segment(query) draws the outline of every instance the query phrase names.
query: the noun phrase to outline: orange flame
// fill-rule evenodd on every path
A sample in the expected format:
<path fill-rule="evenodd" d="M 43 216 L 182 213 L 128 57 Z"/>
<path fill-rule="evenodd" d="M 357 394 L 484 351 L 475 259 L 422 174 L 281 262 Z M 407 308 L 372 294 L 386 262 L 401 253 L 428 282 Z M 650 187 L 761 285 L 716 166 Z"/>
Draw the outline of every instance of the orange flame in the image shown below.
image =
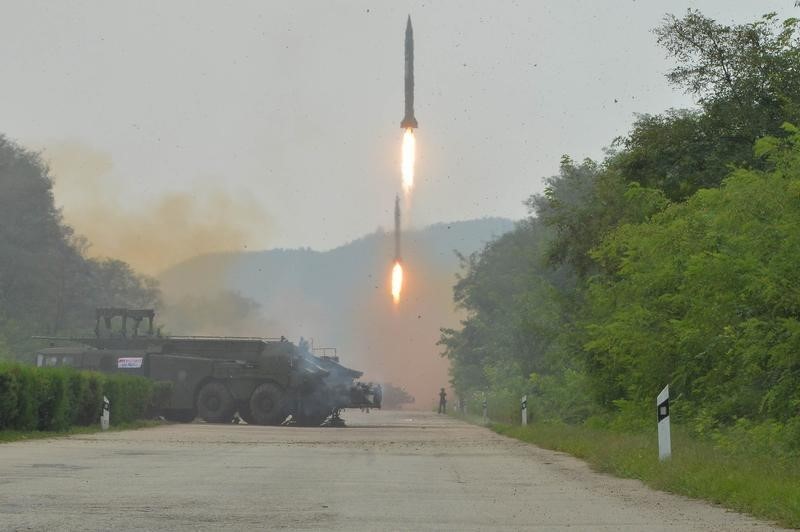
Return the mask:
<path fill-rule="evenodd" d="M 392 269 L 391 288 L 392 297 L 395 304 L 399 303 L 400 297 L 402 291 L 403 279 L 403 270 L 402 266 L 399 261 L 396 261 Z"/>
<path fill-rule="evenodd" d="M 412 128 L 407 128 L 404 133 L 402 147 L 402 161 L 401 165 L 402 179 L 402 187 L 407 194 L 413 186 L 414 182 L 415 152 L 415 136 Z"/>

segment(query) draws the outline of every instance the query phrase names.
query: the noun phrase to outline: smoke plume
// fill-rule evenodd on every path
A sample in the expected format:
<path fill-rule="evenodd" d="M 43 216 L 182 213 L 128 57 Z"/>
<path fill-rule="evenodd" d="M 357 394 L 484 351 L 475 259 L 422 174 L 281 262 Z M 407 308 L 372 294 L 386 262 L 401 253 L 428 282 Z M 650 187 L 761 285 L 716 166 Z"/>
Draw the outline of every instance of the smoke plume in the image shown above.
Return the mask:
<path fill-rule="evenodd" d="M 237 251 L 256 246 L 266 246 L 270 220 L 263 208 L 247 194 L 235 195 L 213 186 L 185 192 L 170 191 L 155 195 L 154 200 L 143 200 L 153 194 L 128 194 L 135 186 L 114 173 L 111 155 L 75 142 L 63 142 L 45 147 L 42 154 L 50 167 L 57 204 L 61 206 L 65 221 L 90 241 L 89 255 L 124 260 L 143 273 L 156 274 L 173 265 L 197 255 L 225 251 Z"/>

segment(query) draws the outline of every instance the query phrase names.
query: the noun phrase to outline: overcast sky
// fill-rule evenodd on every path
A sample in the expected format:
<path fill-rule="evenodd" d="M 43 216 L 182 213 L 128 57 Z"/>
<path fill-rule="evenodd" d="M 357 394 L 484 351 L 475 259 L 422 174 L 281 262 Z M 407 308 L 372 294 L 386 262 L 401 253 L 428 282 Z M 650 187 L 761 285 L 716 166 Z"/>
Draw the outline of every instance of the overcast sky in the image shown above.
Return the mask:
<path fill-rule="evenodd" d="M 196 197 L 220 193 L 262 212 L 252 222 L 265 227 L 250 232 L 248 247 L 334 247 L 381 227 L 391 228 L 394 195 L 399 189 L 400 120 L 403 114 L 403 42 L 406 14 L 411 14 L 415 32 L 418 181 L 409 218 L 414 225 L 487 216 L 523 217 L 523 199 L 541 189 L 541 178 L 556 172 L 561 154 L 598 157 L 613 138 L 626 132 L 635 113 L 652 113 L 691 102 L 668 85 L 663 75 L 670 66 L 651 31 L 668 11 L 681 15 L 690 6 L 724 22 L 745 22 L 771 10 L 785 17 L 796 13 L 793 0 L 623 1 L 302 2 L 142 1 L 35 2 L 2 0 L 0 25 L 0 132 L 57 159 L 67 150 L 71 161 L 54 161 L 58 196 L 68 218 L 90 186 L 111 197 L 118 209 L 144 213 L 165 194 L 188 192 Z M 74 176 L 81 170 L 95 174 L 92 186 Z"/>

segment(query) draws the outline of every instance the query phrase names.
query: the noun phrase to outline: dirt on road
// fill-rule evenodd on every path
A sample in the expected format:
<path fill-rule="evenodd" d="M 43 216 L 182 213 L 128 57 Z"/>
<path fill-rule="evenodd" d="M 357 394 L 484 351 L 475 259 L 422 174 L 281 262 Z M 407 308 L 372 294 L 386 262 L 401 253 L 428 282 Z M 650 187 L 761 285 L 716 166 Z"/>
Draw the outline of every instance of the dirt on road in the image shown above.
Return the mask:
<path fill-rule="evenodd" d="M 348 428 L 310 428 L 191 424 L 0 445 L 0 529 L 5 530 L 441 530 L 775 530 L 771 525 L 697 501 L 654 491 L 637 481 L 619 479 L 592 472 L 583 462 L 561 453 L 547 451 L 444 416 L 424 412 L 376 411 L 369 413 L 345 412 Z"/>

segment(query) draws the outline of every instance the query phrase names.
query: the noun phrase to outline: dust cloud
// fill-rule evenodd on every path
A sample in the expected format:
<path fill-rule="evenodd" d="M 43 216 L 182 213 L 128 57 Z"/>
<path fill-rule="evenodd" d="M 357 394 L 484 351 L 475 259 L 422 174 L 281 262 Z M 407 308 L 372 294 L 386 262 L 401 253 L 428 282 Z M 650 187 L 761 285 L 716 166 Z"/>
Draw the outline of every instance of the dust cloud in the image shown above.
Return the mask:
<path fill-rule="evenodd" d="M 405 273 L 403 299 L 395 306 L 385 289 L 377 291 L 361 306 L 356 318 L 358 334 L 348 339 L 355 352 L 365 355 L 359 360 L 360 366 L 369 378 L 402 386 L 415 398 L 414 404 L 405 407 L 415 409 L 431 409 L 438 403 L 438 392 L 441 387 L 449 388 L 449 361 L 440 357 L 440 347 L 436 345 L 440 337 L 440 327 L 454 327 L 458 323 L 459 315 L 454 308 L 452 299 L 453 271 L 445 271 L 418 256 L 418 258 L 404 261 Z"/>
<path fill-rule="evenodd" d="M 275 323 L 265 316 L 259 303 L 245 295 L 231 291 L 220 291 L 214 294 L 197 296 L 191 295 L 171 298 L 160 311 L 160 320 L 169 328 L 164 331 L 168 334 L 218 336 L 266 336 L 266 331 L 275 328 Z"/>
<path fill-rule="evenodd" d="M 470 242 L 478 237 L 465 225 L 462 240 L 453 239 L 451 230 L 410 230 L 404 234 L 405 289 L 399 305 L 394 305 L 388 288 L 394 240 L 392 234 L 381 231 L 324 253 L 306 249 L 261 251 L 268 243 L 269 216 L 246 193 L 235 197 L 219 189 L 206 187 L 192 192 L 163 192 L 150 204 L 131 204 L 125 200 L 126 186 L 115 173 L 111 156 L 75 142 L 48 146 L 42 153 L 54 177 L 54 192 L 66 221 L 91 242 L 90 255 L 121 258 L 143 273 L 159 276 L 165 301 L 160 316 L 166 332 L 179 334 L 244 335 L 316 339 L 316 346 L 337 346 L 344 365 L 363 371 L 366 379 L 391 383 L 404 388 L 416 399 L 411 408 L 429 409 L 436 405 L 439 387 L 448 387 L 448 361 L 439 357 L 439 328 L 457 326 L 459 318 L 452 301 L 452 289 L 457 263 L 452 251 L 465 238 Z"/>
<path fill-rule="evenodd" d="M 191 192 L 164 191 L 149 203 L 125 201 L 125 192 L 136 184 L 127 183 L 114 173 L 111 155 L 79 143 L 70 141 L 46 146 L 42 151 L 43 158 L 49 165 L 54 181 L 54 192 L 57 204 L 61 207 L 65 221 L 90 242 L 89 255 L 100 257 L 112 257 L 126 261 L 142 273 L 154 275 L 173 265 L 197 255 L 265 246 L 268 242 L 270 219 L 262 207 L 246 193 L 234 196 L 218 187 L 205 185 Z"/>

